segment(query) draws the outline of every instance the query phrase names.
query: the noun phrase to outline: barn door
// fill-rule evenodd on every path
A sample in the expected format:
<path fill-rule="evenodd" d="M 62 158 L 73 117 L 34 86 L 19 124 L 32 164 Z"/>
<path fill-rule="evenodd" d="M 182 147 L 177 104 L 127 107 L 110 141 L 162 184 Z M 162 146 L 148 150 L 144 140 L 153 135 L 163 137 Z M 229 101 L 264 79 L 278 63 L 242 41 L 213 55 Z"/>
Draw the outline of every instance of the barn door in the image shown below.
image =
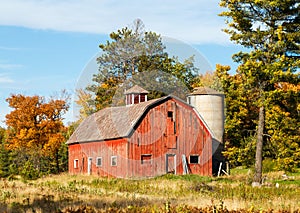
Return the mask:
<path fill-rule="evenodd" d="M 176 155 L 174 154 L 167 154 L 166 157 L 166 173 L 171 173 L 176 174 Z"/>
<path fill-rule="evenodd" d="M 92 157 L 89 157 L 88 160 L 88 175 L 91 175 L 92 171 Z"/>

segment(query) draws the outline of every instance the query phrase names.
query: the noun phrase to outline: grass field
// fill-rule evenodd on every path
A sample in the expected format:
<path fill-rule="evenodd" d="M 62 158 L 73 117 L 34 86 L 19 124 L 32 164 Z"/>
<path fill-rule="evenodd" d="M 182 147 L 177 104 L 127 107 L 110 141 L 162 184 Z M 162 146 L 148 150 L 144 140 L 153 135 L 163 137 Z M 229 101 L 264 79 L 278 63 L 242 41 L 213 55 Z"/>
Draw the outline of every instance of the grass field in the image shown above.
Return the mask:
<path fill-rule="evenodd" d="M 216 178 L 193 175 L 178 176 L 172 175 L 167 175 L 155 178 L 142 180 L 129 180 L 80 175 L 76 176 L 67 174 L 56 175 L 44 177 L 33 181 L 25 181 L 20 179 L 10 180 L 3 179 L 0 183 L 0 212 L 201 212 L 227 212 L 235 210 L 239 210 L 245 212 L 291 212 L 300 211 L 300 173 L 289 174 L 285 177 L 283 172 L 266 173 L 265 178 L 264 185 L 260 187 L 251 187 L 251 181 L 252 175 L 251 171 L 241 169 L 237 169 L 232 171 L 230 176 Z"/>

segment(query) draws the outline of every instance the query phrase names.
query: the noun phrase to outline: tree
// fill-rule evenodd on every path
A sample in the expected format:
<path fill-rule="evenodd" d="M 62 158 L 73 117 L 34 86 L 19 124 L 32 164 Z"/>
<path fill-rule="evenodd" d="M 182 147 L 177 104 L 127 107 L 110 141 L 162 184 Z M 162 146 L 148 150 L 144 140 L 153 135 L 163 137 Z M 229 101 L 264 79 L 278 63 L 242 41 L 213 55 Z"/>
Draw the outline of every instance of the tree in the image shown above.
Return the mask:
<path fill-rule="evenodd" d="M 221 13 L 221 16 L 226 17 L 229 28 L 223 31 L 229 34 L 232 41 L 245 47 L 249 48 L 249 52 L 242 52 L 238 53 L 233 56 L 234 61 L 240 63 L 237 72 L 241 76 L 242 87 L 249 91 L 247 94 L 252 94 L 253 100 L 251 104 L 254 108 L 257 114 L 256 133 L 256 153 L 254 182 L 261 182 L 262 172 L 262 158 L 263 140 L 267 129 L 265 129 L 266 119 L 266 115 L 270 109 L 276 107 L 277 103 L 272 102 L 272 96 L 277 90 L 276 85 L 283 82 L 295 85 L 299 84 L 299 73 L 296 72 L 299 68 L 299 56 L 300 26 L 299 22 L 300 18 L 299 9 L 300 5 L 297 0 L 292 0 L 280 1 L 274 0 L 270 1 L 266 0 L 221 0 L 220 5 L 228 10 Z"/>
<path fill-rule="evenodd" d="M 194 84 L 192 86 L 193 88 L 198 87 L 208 87 L 213 89 L 217 91 L 223 92 L 222 84 L 221 83 L 218 75 L 218 67 L 217 69 L 217 70 L 213 72 L 212 71 L 208 71 L 203 74 L 199 74 L 194 80 Z M 216 66 L 219 67 L 221 66 L 219 65 Z M 229 66 L 228 68 L 230 69 Z"/>
<path fill-rule="evenodd" d="M 52 171 L 51 164 L 55 168 L 56 172 L 60 172 L 58 154 L 61 147 L 61 144 L 65 142 L 65 138 L 63 134 L 66 130 L 62 121 L 63 121 L 62 115 L 68 110 L 68 104 L 66 99 L 56 99 L 52 98 L 47 102 L 44 97 L 37 96 L 26 96 L 18 94 L 20 95 L 13 95 L 7 99 L 9 106 L 14 109 L 10 113 L 6 115 L 7 133 L 7 137 L 6 142 L 8 149 L 16 151 L 17 149 L 19 152 L 18 157 L 24 160 L 25 164 L 28 160 L 27 166 L 35 165 L 34 169 L 41 171 L 45 170 L 45 172 Z"/>
<path fill-rule="evenodd" d="M 267 134 L 272 136 L 269 141 L 272 147 L 276 147 L 276 151 L 272 153 L 272 154 L 276 160 L 278 169 L 283 169 L 292 171 L 296 168 L 300 166 L 300 128 L 299 130 L 300 122 L 299 116 L 300 114 L 300 84 L 296 85 L 285 82 L 281 82 L 275 85 L 276 90 L 272 91 L 269 98 L 268 97 L 268 102 L 272 102 L 266 113 L 266 124 Z"/>
<path fill-rule="evenodd" d="M 0 126 L 0 142 L 3 142 L 5 138 L 5 130 L 6 132 L 5 128 L 4 128 Z"/>
<path fill-rule="evenodd" d="M 97 110 L 110 106 L 114 95 L 121 84 L 126 90 L 134 84 L 138 84 L 148 90 L 150 90 L 149 98 L 157 98 L 172 90 L 176 90 L 179 83 L 190 89 L 198 70 L 193 66 L 193 58 L 186 59 L 182 64 L 176 57 L 169 57 L 165 51 L 161 36 L 153 32 L 145 32 L 141 20 L 136 20 L 132 29 L 126 27 L 110 34 L 111 41 L 107 41 L 106 44 L 101 44 L 98 46 L 102 49 L 103 53 L 97 60 L 99 67 L 99 73 L 93 77 L 94 84 L 87 89 L 95 94 L 95 104 Z M 166 90 L 162 92 L 154 89 L 158 84 Z M 148 75 L 148 79 L 142 78 Z M 149 79 L 154 80 L 150 84 Z"/>
<path fill-rule="evenodd" d="M 0 127 L 0 177 L 5 177 L 9 176 L 10 173 L 9 168 L 10 165 L 9 152 L 6 148 L 4 144 L 5 144 L 5 132 L 6 130 L 4 128 Z"/>
<path fill-rule="evenodd" d="M 95 102 L 93 99 L 92 94 L 88 92 L 83 89 L 80 89 L 76 91 L 77 97 L 76 104 L 80 107 L 79 114 L 79 118 L 78 122 L 80 122 L 89 115 L 95 112 L 96 111 L 95 106 Z"/>

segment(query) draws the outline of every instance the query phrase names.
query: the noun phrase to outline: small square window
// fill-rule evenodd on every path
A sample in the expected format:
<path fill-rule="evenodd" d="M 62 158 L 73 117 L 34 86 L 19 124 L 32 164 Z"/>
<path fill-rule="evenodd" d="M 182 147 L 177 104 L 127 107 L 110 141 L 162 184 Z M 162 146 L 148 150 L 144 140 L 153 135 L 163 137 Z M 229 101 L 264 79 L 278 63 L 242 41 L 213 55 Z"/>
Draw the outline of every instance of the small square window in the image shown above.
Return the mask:
<path fill-rule="evenodd" d="M 75 170 L 77 168 L 79 168 L 79 161 L 80 160 L 76 159 L 74 161 L 74 166 Z"/>
<path fill-rule="evenodd" d="M 152 155 L 150 154 L 145 154 L 141 155 L 141 164 L 152 164 Z"/>
<path fill-rule="evenodd" d="M 169 118 L 173 118 L 173 112 L 172 111 L 168 111 L 168 116 Z"/>
<path fill-rule="evenodd" d="M 111 156 L 111 166 L 117 166 L 117 156 Z"/>
<path fill-rule="evenodd" d="M 190 155 L 190 164 L 199 164 L 199 155 Z"/>
<path fill-rule="evenodd" d="M 96 165 L 97 167 L 101 167 L 102 165 L 102 157 L 97 157 L 96 160 Z"/>

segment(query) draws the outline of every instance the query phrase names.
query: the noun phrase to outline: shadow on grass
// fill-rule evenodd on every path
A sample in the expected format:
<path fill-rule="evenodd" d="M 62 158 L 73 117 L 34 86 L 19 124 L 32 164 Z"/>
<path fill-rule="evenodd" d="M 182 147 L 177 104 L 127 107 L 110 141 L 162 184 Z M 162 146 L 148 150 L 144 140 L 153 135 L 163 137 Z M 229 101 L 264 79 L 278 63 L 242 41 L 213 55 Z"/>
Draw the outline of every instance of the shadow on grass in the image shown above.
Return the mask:
<path fill-rule="evenodd" d="M 65 198 L 55 201 L 53 195 L 43 195 L 43 196 L 36 198 L 35 197 L 31 203 L 29 199 L 24 199 L 22 203 L 18 203 L 14 202 L 10 204 L 0 203 L 0 212 L 7 213 L 24 213 L 30 212 L 51 213 L 56 212 L 54 213 L 71 212 L 85 212 L 87 213 L 92 212 L 96 209 L 100 209 L 105 210 L 112 208 L 119 208 L 121 209 L 126 208 L 129 206 L 134 206 L 141 207 L 146 206 L 153 205 L 155 201 L 142 198 L 130 199 L 122 199 L 118 198 L 117 201 L 108 202 L 100 199 L 95 200 L 90 200 L 87 202 L 80 200 L 76 200 Z"/>

